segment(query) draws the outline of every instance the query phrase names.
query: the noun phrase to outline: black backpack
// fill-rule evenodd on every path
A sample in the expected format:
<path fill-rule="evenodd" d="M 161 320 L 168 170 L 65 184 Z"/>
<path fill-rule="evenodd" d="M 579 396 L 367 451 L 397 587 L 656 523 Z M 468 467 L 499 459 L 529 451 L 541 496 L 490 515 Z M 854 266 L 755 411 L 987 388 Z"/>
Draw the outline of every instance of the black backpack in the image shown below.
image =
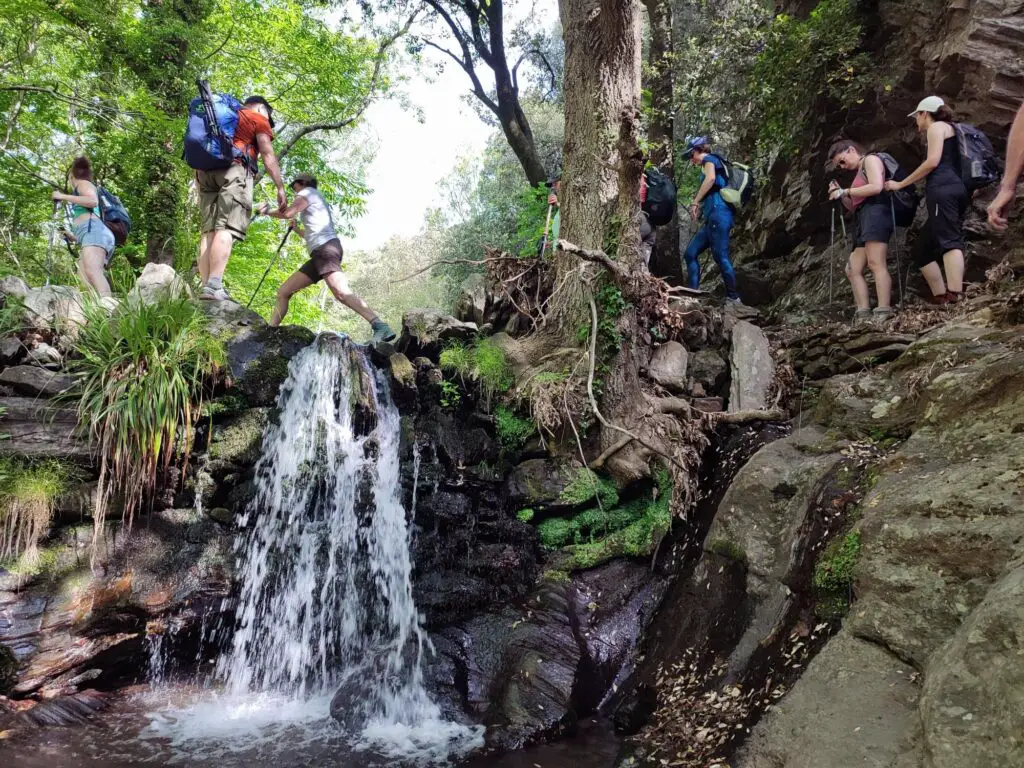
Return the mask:
<path fill-rule="evenodd" d="M 649 168 L 644 171 L 647 184 L 647 197 L 641 209 L 647 214 L 649 222 L 654 226 L 662 226 L 670 222 L 676 207 L 677 187 L 673 180 L 655 168 Z"/>
<path fill-rule="evenodd" d="M 958 144 L 960 159 L 960 174 L 963 182 L 969 193 L 999 181 L 1002 175 L 1002 165 L 985 133 L 968 123 L 953 123 Z"/>
<path fill-rule="evenodd" d="M 908 227 L 913 223 L 920 200 L 919 194 L 914 186 L 910 186 L 895 192 L 890 192 L 895 223 L 899 227 Z M 873 153 L 883 162 L 884 170 L 884 180 L 902 181 L 909 175 L 890 154 L 881 151 Z"/>

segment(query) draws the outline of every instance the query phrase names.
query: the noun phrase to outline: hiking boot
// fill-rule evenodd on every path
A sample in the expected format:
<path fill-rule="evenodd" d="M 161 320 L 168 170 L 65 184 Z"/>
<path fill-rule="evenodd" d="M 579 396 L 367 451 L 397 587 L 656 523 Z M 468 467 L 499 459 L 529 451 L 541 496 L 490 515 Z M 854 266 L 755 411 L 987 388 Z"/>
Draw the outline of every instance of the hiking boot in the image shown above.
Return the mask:
<path fill-rule="evenodd" d="M 947 302 L 945 303 L 953 304 L 962 302 L 964 300 L 965 296 L 963 291 L 957 292 L 947 290 L 946 296 Z"/>
<path fill-rule="evenodd" d="M 371 323 L 371 327 L 373 334 L 369 343 L 377 352 L 386 357 L 394 354 L 395 350 L 394 342 L 397 336 L 391 327 L 384 321 L 377 319 Z"/>
<path fill-rule="evenodd" d="M 923 297 L 924 302 L 938 307 L 950 303 L 949 295 L 948 292 L 943 294 Z"/>
<path fill-rule="evenodd" d="M 893 309 L 890 307 L 876 307 L 872 313 L 873 320 L 878 323 L 882 324 L 892 319 L 894 315 Z"/>
<path fill-rule="evenodd" d="M 861 309 L 857 308 L 853 317 L 853 325 L 858 325 L 870 321 L 872 317 L 872 313 L 871 309 Z"/>
<path fill-rule="evenodd" d="M 204 286 L 201 291 L 198 298 L 201 300 L 210 301 L 220 301 L 231 300 L 231 298 L 227 291 L 223 288 L 219 288 L 215 289 L 208 286 Z"/>

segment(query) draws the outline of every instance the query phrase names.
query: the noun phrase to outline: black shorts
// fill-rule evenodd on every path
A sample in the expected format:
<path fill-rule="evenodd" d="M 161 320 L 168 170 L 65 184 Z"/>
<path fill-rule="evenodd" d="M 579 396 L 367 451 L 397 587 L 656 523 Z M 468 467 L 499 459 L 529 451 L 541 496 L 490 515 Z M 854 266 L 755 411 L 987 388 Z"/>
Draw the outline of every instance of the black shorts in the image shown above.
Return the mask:
<path fill-rule="evenodd" d="M 918 252 L 918 266 L 922 267 L 940 258 L 942 254 L 954 250 L 965 250 L 965 241 L 963 231 L 964 220 L 969 202 L 969 196 L 961 180 L 949 174 L 951 178 L 928 184 L 926 191 L 926 199 L 928 218 L 926 233 L 928 246 Z"/>
<path fill-rule="evenodd" d="M 327 242 L 310 252 L 310 258 L 304 264 L 299 267 L 298 271 L 308 277 L 313 283 L 317 283 L 327 275 L 336 272 L 340 272 L 343 255 L 343 250 L 339 240 L 335 238 Z"/>
<path fill-rule="evenodd" d="M 893 218 L 892 211 L 889 205 L 880 203 L 864 203 L 857 210 L 855 218 L 855 226 L 854 239 L 856 248 L 860 248 L 869 242 L 879 242 L 888 243 L 893 232 Z"/>

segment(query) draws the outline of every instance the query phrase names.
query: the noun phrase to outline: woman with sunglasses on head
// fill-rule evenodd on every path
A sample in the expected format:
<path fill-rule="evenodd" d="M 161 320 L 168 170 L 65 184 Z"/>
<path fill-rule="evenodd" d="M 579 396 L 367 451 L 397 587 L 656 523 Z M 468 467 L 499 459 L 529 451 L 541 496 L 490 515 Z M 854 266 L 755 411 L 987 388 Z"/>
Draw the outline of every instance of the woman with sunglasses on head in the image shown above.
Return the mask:
<path fill-rule="evenodd" d="M 874 154 L 866 154 L 858 144 L 849 140 L 841 140 L 830 146 L 828 166 L 856 172 L 851 187 L 843 189 L 835 179 L 829 185 L 829 200 L 840 200 L 847 209 L 855 212 L 855 245 L 845 269 L 853 290 L 856 307 L 854 322 L 871 319 L 869 288 L 864 276 L 865 265 L 874 274 L 877 303 L 874 315 L 882 321 L 892 316 L 891 299 L 892 283 L 887 264 L 887 248 L 894 226 L 889 193 L 884 191 L 885 169 L 882 159 Z"/>
<path fill-rule="evenodd" d="M 965 242 L 963 232 L 964 219 L 969 202 L 969 196 L 960 174 L 960 155 L 952 112 L 942 99 L 936 96 L 929 96 L 921 101 L 909 116 L 915 118 L 918 130 L 926 136 L 927 154 L 920 166 L 901 181 L 889 180 L 885 185 L 886 191 L 897 191 L 926 178 L 929 248 L 921 250 L 918 265 L 931 291 L 930 303 L 939 305 L 958 302 L 963 296 L 964 258 Z M 935 248 L 941 252 L 945 275 L 934 257 Z"/>

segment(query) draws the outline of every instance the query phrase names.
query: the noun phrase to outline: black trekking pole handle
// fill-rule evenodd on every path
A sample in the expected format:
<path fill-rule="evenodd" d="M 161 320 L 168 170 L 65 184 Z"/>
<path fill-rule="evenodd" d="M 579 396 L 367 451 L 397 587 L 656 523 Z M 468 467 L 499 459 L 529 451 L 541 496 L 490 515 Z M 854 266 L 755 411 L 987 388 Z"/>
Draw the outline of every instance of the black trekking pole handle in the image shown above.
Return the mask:
<path fill-rule="evenodd" d="M 274 257 L 263 274 L 255 290 L 246 305 L 246 309 L 249 309 L 255 298 L 262 286 L 269 273 L 276 264 L 279 258 L 285 244 L 294 227 L 291 223 L 286 231 L 285 235 L 277 249 Z"/>

